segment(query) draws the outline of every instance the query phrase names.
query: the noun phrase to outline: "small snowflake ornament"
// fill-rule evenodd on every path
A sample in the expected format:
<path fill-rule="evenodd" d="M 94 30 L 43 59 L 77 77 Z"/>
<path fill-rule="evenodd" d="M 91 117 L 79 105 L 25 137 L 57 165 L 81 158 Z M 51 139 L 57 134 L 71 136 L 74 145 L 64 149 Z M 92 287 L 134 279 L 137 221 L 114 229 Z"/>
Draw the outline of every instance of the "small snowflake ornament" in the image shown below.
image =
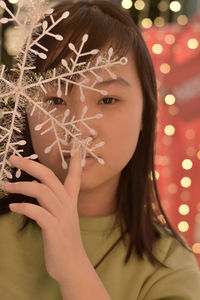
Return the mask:
<path fill-rule="evenodd" d="M 118 64 L 124 65 L 128 62 L 124 56 L 120 59 L 113 58 L 113 48 L 109 49 L 106 55 L 101 56 L 99 49 L 93 49 L 88 52 L 83 52 L 84 46 L 88 39 L 88 35 L 84 34 L 79 48 L 77 49 L 74 44 L 69 43 L 68 46 L 74 56 L 68 60 L 62 59 L 59 67 L 47 71 L 45 74 L 39 75 L 35 72 L 34 57 L 38 56 L 42 59 L 46 59 L 48 55 L 48 49 L 41 44 L 41 40 L 46 34 L 59 43 L 63 38 L 59 33 L 55 34 L 51 30 L 64 19 L 68 18 L 69 12 L 64 12 L 61 17 L 55 20 L 53 14 L 53 9 L 47 7 L 47 2 L 43 0 L 19 0 L 17 9 L 15 15 L 11 12 L 4 1 L 0 1 L 0 6 L 8 12 L 11 18 L 1 18 L 0 22 L 4 24 L 10 22 L 15 22 L 15 29 L 19 31 L 23 37 L 24 45 L 20 52 L 16 58 L 16 62 L 12 70 L 8 71 L 4 65 L 0 66 L 0 183 L 4 180 L 12 179 L 13 175 L 8 158 L 13 154 L 19 156 L 23 156 L 23 147 L 26 143 L 22 135 L 24 127 L 23 112 L 29 111 L 30 116 L 43 116 L 42 120 L 38 117 L 38 123 L 34 128 L 39 134 L 44 135 L 48 132 L 54 134 L 55 140 L 44 149 L 45 153 L 49 153 L 54 147 L 58 147 L 59 153 L 62 163 L 62 168 L 67 169 L 66 154 L 73 154 L 75 143 L 80 145 L 82 154 L 82 166 L 84 166 L 87 154 L 96 159 L 101 165 L 105 162 L 95 154 L 95 150 L 104 145 L 103 141 L 94 145 L 92 135 L 96 133 L 87 123 L 88 120 L 96 119 L 97 121 L 102 118 L 102 114 L 97 114 L 89 117 L 87 104 L 83 106 L 81 118 L 78 119 L 74 116 L 70 116 L 70 110 L 66 108 L 60 115 L 57 107 L 49 108 L 40 97 L 41 94 L 46 95 L 49 86 L 56 88 L 57 97 L 68 96 L 69 92 L 69 86 L 76 86 L 80 92 L 80 103 L 84 103 L 85 99 L 84 90 L 90 90 L 106 96 L 107 92 L 96 88 L 97 83 L 103 81 L 102 77 L 99 74 L 100 69 L 104 71 L 113 79 L 117 79 L 116 75 L 112 72 L 111 67 Z M 88 130 L 88 136 L 84 137 L 78 126 L 78 123 Z M 72 146 L 70 150 L 65 150 L 69 140 L 73 140 Z M 36 159 L 38 155 L 33 153 L 26 159 Z M 21 19 L 20 14 L 26 8 L 25 18 Z M 19 178 L 21 174 L 21 170 L 17 170 L 14 175 Z M 83 61 L 87 56 L 94 57 L 93 59 Z M 92 83 L 88 75 L 92 75 L 95 79 Z M 45 16 L 49 16 L 50 23 L 45 20 Z"/>

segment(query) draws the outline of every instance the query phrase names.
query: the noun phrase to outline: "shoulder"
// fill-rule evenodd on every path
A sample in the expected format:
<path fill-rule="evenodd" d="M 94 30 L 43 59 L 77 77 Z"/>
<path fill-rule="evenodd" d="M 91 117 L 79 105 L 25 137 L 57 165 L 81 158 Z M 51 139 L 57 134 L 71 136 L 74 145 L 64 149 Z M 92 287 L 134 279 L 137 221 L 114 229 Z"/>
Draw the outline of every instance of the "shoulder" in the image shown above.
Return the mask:
<path fill-rule="evenodd" d="M 153 251 L 158 260 L 167 267 L 156 267 L 144 285 L 141 293 L 142 297 L 141 299 L 147 300 L 164 299 L 166 298 L 176 300 L 180 299 L 187 300 L 199 300 L 200 290 L 200 272 L 194 255 L 184 239 L 180 235 L 180 237 L 185 245 L 185 247 L 175 238 L 170 235 L 170 231 L 160 227 L 156 229 L 160 232 L 160 237 L 154 244 Z"/>
<path fill-rule="evenodd" d="M 184 238 L 179 234 L 177 232 L 177 234 L 182 242 L 182 243 L 172 236 L 170 231 L 169 229 L 165 229 L 160 226 L 156 225 L 157 230 L 160 234 L 160 238 L 155 242 L 153 250 L 156 256 L 159 260 L 170 268 L 174 268 L 179 266 L 179 262 L 182 261 L 181 267 L 192 267 L 198 269 L 197 263 L 194 254 L 193 254 L 191 249 Z"/>

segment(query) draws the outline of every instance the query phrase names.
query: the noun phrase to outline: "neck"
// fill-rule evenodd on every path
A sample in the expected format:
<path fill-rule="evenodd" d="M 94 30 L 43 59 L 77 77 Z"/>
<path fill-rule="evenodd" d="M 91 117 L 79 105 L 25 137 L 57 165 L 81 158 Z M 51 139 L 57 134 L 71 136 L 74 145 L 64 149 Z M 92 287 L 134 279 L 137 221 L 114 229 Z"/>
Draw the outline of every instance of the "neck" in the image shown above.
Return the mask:
<path fill-rule="evenodd" d="M 103 184 L 93 188 L 89 189 L 80 190 L 79 196 L 78 199 L 78 212 L 79 216 L 92 217 L 97 217 L 106 216 L 114 213 L 117 209 L 117 203 L 116 194 L 117 188 L 119 181 L 119 177 L 117 177 Z"/>

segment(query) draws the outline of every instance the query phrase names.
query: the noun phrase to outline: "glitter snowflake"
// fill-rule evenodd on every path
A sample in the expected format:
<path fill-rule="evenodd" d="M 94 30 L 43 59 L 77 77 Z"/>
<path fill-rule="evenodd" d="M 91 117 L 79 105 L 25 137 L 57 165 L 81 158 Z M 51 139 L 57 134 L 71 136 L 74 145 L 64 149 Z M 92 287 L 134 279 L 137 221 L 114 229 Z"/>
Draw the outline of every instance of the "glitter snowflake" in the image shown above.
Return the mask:
<path fill-rule="evenodd" d="M 51 30 L 64 19 L 68 18 L 69 12 L 64 12 L 62 16 L 55 21 L 52 8 L 47 8 L 47 3 L 43 0 L 19 0 L 17 9 L 15 15 L 11 12 L 4 1 L 0 1 L 0 7 L 7 11 L 11 18 L 0 18 L 1 23 L 15 22 L 15 29 L 20 29 L 21 35 L 24 39 L 24 45 L 21 51 L 16 58 L 16 62 L 12 70 L 8 71 L 3 64 L 0 68 L 0 182 L 3 180 L 12 179 L 11 166 L 8 159 L 11 154 L 19 156 L 23 156 L 23 147 L 27 142 L 22 139 L 23 123 L 22 112 L 28 108 L 31 116 L 35 114 L 44 116 L 43 121 L 38 124 L 35 129 L 39 134 L 43 135 L 51 131 L 55 134 L 55 139 L 52 144 L 48 145 L 45 149 L 45 153 L 49 153 L 54 146 L 58 147 L 62 162 L 62 166 L 65 170 L 67 166 L 65 157 L 67 152 L 73 153 L 74 148 L 65 151 L 69 138 L 79 144 L 82 150 L 82 165 L 84 165 L 87 152 L 101 164 L 105 162 L 95 154 L 95 150 L 104 145 L 103 141 L 91 147 L 92 139 L 91 135 L 96 132 L 87 124 L 87 120 L 103 118 L 101 113 L 94 116 L 86 116 L 88 109 L 86 105 L 83 108 L 81 119 L 76 120 L 75 116 L 70 117 L 70 110 L 66 109 L 63 114 L 62 118 L 58 118 L 57 108 L 50 109 L 44 106 L 44 101 L 35 95 L 42 93 L 46 94 L 48 85 L 56 86 L 57 97 L 61 97 L 63 92 L 61 86 L 65 88 L 65 95 L 68 95 L 69 85 L 76 85 L 79 89 L 81 102 L 85 101 L 84 89 L 88 89 L 104 95 L 108 93 L 104 90 L 100 90 L 95 87 L 97 83 L 103 80 L 98 71 L 103 69 L 111 78 L 116 79 L 116 75 L 112 72 L 111 67 L 117 64 L 125 65 L 128 59 L 124 58 L 119 59 L 113 58 L 113 48 L 109 49 L 105 56 L 97 55 L 100 51 L 96 49 L 83 53 L 83 48 L 88 39 L 88 34 L 83 35 L 81 44 L 78 50 L 72 43 L 67 44 L 75 57 L 67 61 L 63 58 L 61 62 L 61 67 L 50 70 L 45 74 L 37 75 L 34 71 L 34 57 L 38 56 L 42 59 L 46 59 L 48 54 L 48 49 L 41 45 L 40 41 L 46 34 L 59 42 L 64 38 L 61 35 L 52 33 Z M 81 123 L 88 131 L 88 137 L 84 138 L 80 130 L 77 125 Z M 26 10 L 25 19 L 21 20 L 20 13 L 24 8 L 26 2 Z M 93 61 L 82 61 L 89 55 L 95 58 Z M 33 159 L 37 158 L 37 154 L 32 154 L 26 158 Z M 18 179 L 21 174 L 21 170 L 17 170 L 15 175 Z M 95 80 L 92 83 L 87 74 L 94 76 Z M 49 16 L 50 22 L 45 21 L 45 16 Z M 48 129 L 42 129 L 48 124 Z M 78 63 L 80 57 L 82 62 Z M 61 130 L 64 134 L 60 135 Z M 34 46 L 37 46 L 38 51 Z"/>

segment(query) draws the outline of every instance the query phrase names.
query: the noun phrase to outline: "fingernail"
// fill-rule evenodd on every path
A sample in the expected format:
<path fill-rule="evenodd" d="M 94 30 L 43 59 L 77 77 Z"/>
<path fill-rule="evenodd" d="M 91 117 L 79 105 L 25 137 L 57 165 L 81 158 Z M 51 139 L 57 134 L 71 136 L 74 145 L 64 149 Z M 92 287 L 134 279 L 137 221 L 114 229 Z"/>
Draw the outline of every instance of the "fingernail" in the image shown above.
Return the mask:
<path fill-rule="evenodd" d="M 14 203 L 10 204 L 9 203 L 9 208 L 12 210 L 16 209 L 18 206 L 18 204 Z"/>

